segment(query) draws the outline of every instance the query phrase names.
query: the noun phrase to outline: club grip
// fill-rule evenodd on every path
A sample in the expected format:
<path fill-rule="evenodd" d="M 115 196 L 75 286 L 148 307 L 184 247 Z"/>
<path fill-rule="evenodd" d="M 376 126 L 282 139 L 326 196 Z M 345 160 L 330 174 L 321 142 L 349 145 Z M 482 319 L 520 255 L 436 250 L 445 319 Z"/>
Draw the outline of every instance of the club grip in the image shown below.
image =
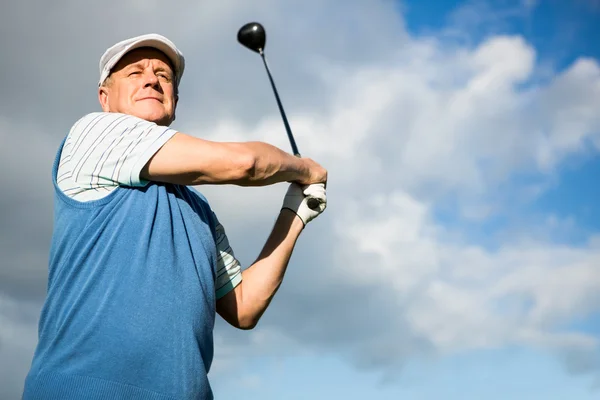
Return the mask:
<path fill-rule="evenodd" d="M 320 206 L 320 202 L 317 198 L 311 197 L 310 196 L 307 200 L 307 204 L 310 209 L 314 210 L 318 210 Z"/>

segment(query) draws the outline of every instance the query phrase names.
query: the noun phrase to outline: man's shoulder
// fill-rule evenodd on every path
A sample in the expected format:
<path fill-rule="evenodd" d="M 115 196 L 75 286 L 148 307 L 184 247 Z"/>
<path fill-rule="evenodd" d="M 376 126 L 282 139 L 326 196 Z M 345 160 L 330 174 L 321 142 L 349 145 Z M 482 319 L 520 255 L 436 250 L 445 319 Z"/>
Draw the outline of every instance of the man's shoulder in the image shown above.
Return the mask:
<path fill-rule="evenodd" d="M 113 114 L 114 113 L 110 113 L 101 111 L 93 111 L 95 112 L 90 112 L 82 115 L 81 117 L 77 119 L 73 125 L 74 126 L 81 123 L 82 122 L 86 121 L 90 121 L 104 117 L 108 117 L 110 118 Z"/>
<path fill-rule="evenodd" d="M 152 125 L 153 123 L 135 116 L 127 114 L 114 112 L 94 111 L 95 112 L 90 112 L 82 116 L 74 122 L 70 130 L 71 134 L 95 127 L 105 127 L 119 122 L 120 123 L 141 124 Z"/>
<path fill-rule="evenodd" d="M 76 136 L 87 129 L 96 122 L 106 118 L 109 119 L 115 117 L 109 114 L 111 113 L 101 112 L 91 112 L 86 114 L 85 114 L 75 121 L 72 125 L 69 132 L 69 136 Z"/>

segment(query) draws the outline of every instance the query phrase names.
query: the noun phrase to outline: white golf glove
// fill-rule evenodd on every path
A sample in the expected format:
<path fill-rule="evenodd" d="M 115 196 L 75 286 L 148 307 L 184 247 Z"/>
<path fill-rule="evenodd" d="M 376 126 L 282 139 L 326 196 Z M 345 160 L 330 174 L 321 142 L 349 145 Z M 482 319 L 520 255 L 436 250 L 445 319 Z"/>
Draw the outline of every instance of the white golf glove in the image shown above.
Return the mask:
<path fill-rule="evenodd" d="M 307 185 L 302 186 L 293 182 L 288 189 L 283 202 L 282 209 L 286 208 L 296 213 L 303 222 L 305 226 L 324 211 L 327 203 L 325 186 L 324 183 Z M 308 198 L 314 198 L 320 205 L 315 209 L 308 208 Z"/>

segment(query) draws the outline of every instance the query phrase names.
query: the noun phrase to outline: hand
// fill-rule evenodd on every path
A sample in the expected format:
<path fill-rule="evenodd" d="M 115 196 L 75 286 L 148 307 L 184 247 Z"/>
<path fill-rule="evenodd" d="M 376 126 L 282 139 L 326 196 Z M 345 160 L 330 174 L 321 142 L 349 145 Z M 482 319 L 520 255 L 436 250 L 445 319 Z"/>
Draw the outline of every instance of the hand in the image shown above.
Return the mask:
<path fill-rule="evenodd" d="M 327 179 L 327 170 L 313 160 L 309 158 L 300 158 L 304 163 L 307 170 L 306 178 L 298 181 L 299 184 L 303 185 L 307 185 L 319 183 L 323 183 L 326 187 Z"/>
<path fill-rule="evenodd" d="M 327 202 L 326 197 L 325 183 L 320 183 L 302 186 L 295 183 L 291 183 L 288 189 L 283 202 L 282 209 L 286 208 L 294 212 L 302 221 L 305 226 L 319 215 L 325 210 Z M 308 207 L 307 201 L 309 197 L 319 200 L 320 204 L 317 209 L 312 209 Z"/>

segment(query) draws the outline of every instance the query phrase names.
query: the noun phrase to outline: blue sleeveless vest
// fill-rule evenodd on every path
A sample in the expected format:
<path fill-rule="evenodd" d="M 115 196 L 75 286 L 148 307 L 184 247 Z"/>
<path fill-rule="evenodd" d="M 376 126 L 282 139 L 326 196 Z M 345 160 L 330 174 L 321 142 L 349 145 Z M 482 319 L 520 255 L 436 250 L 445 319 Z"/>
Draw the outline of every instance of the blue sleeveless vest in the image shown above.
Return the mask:
<path fill-rule="evenodd" d="M 23 399 L 162 399 L 213 399 L 207 376 L 213 357 L 213 331 L 215 319 L 215 276 L 216 264 L 215 219 L 206 199 L 201 194 L 183 186 L 150 182 L 146 187 L 119 187 L 102 199 L 88 202 L 79 202 L 64 195 L 56 185 L 56 176 L 64 139 L 53 164 L 54 200 L 54 228 L 50 250 L 47 295 L 39 321 L 39 340 L 25 385 Z"/>

